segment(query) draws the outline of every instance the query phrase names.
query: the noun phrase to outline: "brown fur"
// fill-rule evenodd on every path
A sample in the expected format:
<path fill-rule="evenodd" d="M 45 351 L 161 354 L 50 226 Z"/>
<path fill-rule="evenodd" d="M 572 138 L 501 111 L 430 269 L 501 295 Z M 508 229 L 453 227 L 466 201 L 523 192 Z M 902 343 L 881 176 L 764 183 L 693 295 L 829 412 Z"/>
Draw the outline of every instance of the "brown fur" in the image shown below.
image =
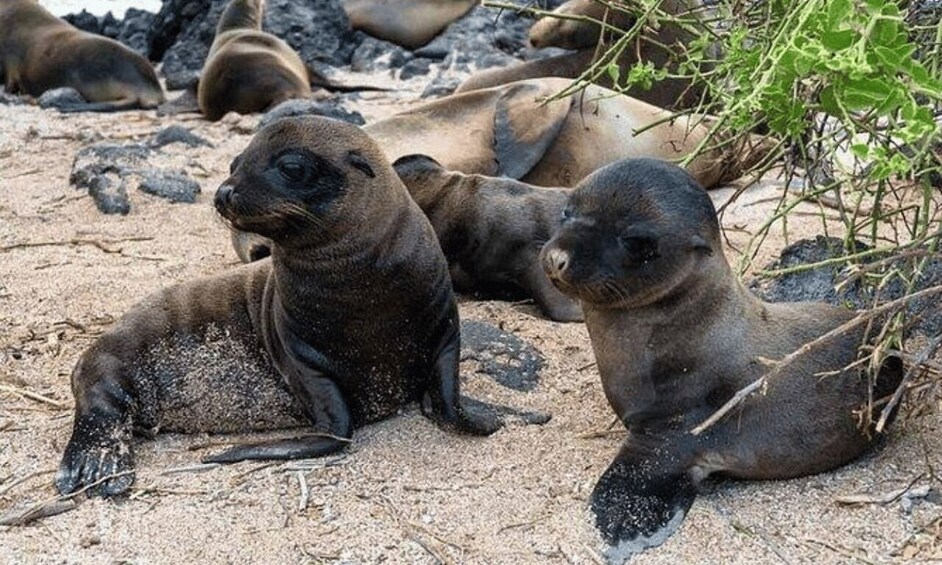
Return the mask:
<path fill-rule="evenodd" d="M 539 188 L 511 179 L 447 171 L 431 158 L 421 155 L 411 155 L 397 160 L 393 166 L 413 198 L 431 222 L 450 266 L 456 291 L 469 292 L 493 290 L 500 291 L 507 287 L 522 290 L 537 302 L 544 314 L 556 321 L 582 321 L 582 313 L 577 303 L 557 290 L 549 281 L 540 265 L 539 252 L 558 224 L 569 191 L 557 188 Z"/>
<path fill-rule="evenodd" d="M 708 196 L 687 173 L 674 166 L 649 159 L 617 162 L 585 179 L 572 194 L 563 225 L 543 250 L 544 269 L 562 291 L 581 301 L 607 399 L 630 433 L 618 457 L 596 486 L 592 504 L 603 536 L 611 543 L 634 543 L 638 550 L 669 533 L 664 528 L 676 527 L 692 501 L 697 483 L 714 472 L 747 479 L 785 479 L 829 470 L 856 458 L 874 442 L 870 431 L 857 425 L 862 411 L 866 411 L 870 392 L 866 373 L 844 369 L 855 361 L 863 333 L 854 331 L 806 354 L 735 411 L 699 437 L 689 433 L 740 390 L 771 370 L 766 360 L 778 360 L 850 319 L 854 313 L 821 303 L 769 304 L 761 302 L 743 287 L 726 262 L 715 212 Z M 901 364 L 893 358 L 884 369 L 873 390 L 875 400 L 894 391 L 902 378 Z"/>
<path fill-rule="evenodd" d="M 0 5 L 0 65 L 6 90 L 12 93 L 22 92 L 36 97 L 53 88 L 72 87 L 82 95 L 90 104 L 77 106 L 73 110 L 104 111 L 137 108 L 153 108 L 164 101 L 164 94 L 152 65 L 142 56 L 114 40 L 82 31 L 54 16 L 33 0 L 4 0 Z"/>
<path fill-rule="evenodd" d="M 264 0 L 232 0 L 223 13 L 217 26 L 216 34 L 200 78 L 197 95 L 200 111 L 210 120 L 216 121 L 230 111 L 246 114 L 264 111 L 286 100 L 309 97 L 311 93 L 311 79 L 307 66 L 296 52 L 284 41 L 260 29 L 264 12 Z"/>
<path fill-rule="evenodd" d="M 83 354 L 71 376 L 76 409 L 73 431 L 55 481 L 61 493 L 96 484 L 93 492 L 109 495 L 126 491 L 134 475 L 130 439 L 132 429 L 196 432 L 263 429 L 309 423 L 317 434 L 269 443 L 237 447 L 208 459 L 217 462 L 315 457 L 344 449 L 356 427 L 393 415 L 408 403 L 421 400 L 425 414 L 450 430 L 489 435 L 502 425 L 493 413 L 477 413 L 459 404 L 458 361 L 459 351 L 458 314 L 445 261 L 432 228 L 374 142 L 355 126 L 322 118 L 282 119 L 260 131 L 246 150 L 233 161 L 231 177 L 216 191 L 216 208 L 235 228 L 260 234 L 272 241 L 272 260 L 260 261 L 222 274 L 187 282 L 154 294 L 135 307 Z"/>
<path fill-rule="evenodd" d="M 696 124 L 697 118 L 686 116 L 661 123 L 638 135 L 633 131 L 669 116 L 667 111 L 599 87 L 589 86 L 586 91 L 558 100 L 545 100 L 571 85 L 568 79 L 543 78 L 450 96 L 368 125 L 366 129 L 383 148 L 391 162 L 407 154 L 419 153 L 429 155 L 448 170 L 492 176 L 506 176 L 539 186 L 571 187 L 598 168 L 619 159 L 644 156 L 670 160 L 682 158 L 699 145 L 709 128 L 703 123 Z M 704 152 L 686 167 L 701 185 L 709 187 L 740 177 L 743 170 L 764 152 L 763 148 L 747 151 L 728 147 Z"/>
<path fill-rule="evenodd" d="M 391 42 L 409 49 L 415 49 L 424 45 L 441 33 L 443 29 L 466 14 L 477 4 L 477 0 L 344 0 L 343 5 L 353 29 L 360 30 L 372 36 Z"/>

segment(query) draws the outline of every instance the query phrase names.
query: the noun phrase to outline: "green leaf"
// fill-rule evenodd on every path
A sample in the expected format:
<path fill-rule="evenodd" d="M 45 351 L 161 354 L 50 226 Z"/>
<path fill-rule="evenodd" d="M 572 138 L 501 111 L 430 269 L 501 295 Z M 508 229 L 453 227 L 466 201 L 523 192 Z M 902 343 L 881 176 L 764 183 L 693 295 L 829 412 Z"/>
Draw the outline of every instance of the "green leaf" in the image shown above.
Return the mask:
<path fill-rule="evenodd" d="M 838 51 L 846 49 L 852 45 L 858 40 L 859 36 L 855 31 L 848 29 L 837 31 L 826 31 L 821 36 L 821 42 L 826 48 L 832 51 Z"/>

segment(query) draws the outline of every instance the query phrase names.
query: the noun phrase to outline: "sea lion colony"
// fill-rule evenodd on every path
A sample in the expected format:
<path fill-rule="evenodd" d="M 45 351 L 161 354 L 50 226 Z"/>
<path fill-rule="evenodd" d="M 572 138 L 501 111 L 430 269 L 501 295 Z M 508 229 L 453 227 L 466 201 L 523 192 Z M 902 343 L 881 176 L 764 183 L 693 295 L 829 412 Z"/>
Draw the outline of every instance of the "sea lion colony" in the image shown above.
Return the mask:
<path fill-rule="evenodd" d="M 485 436 L 502 426 L 498 410 L 461 398 L 458 374 L 458 316 L 452 289 L 512 287 L 530 297 L 555 321 L 587 321 L 606 397 L 631 435 L 596 487 L 590 503 L 604 541 L 628 553 L 662 542 L 691 506 L 697 484 L 712 472 L 762 480 L 822 472 L 855 458 L 874 440 L 851 419 L 870 393 L 860 375 L 848 370 L 824 384 L 810 375 L 843 367 L 854 357 L 860 336 L 848 335 L 826 355 L 810 357 L 792 369 L 797 376 L 742 410 L 748 425 L 724 422 L 700 438 L 687 431 L 764 371 L 757 358 L 782 357 L 847 320 L 851 312 L 820 305 L 765 305 L 744 290 L 724 260 L 716 216 L 704 189 L 738 178 L 759 155 L 730 149 L 701 154 L 684 169 L 658 161 L 684 157 L 704 138 L 705 127 L 691 118 L 669 121 L 635 136 L 630 131 L 664 117 L 666 110 L 592 85 L 585 98 L 567 97 L 542 105 L 539 100 L 563 89 L 603 34 L 593 27 L 545 20 L 534 26 L 533 43 L 578 49 L 576 57 L 474 76 L 455 94 L 360 128 L 323 118 L 287 118 L 265 127 L 232 163 L 231 177 L 216 192 L 215 208 L 231 227 L 237 253 L 248 265 L 164 290 L 135 306 L 81 357 L 72 376 L 75 405 L 74 428 L 55 480 L 60 492 L 118 495 L 133 483 L 132 432 L 142 429 L 227 432 L 309 425 L 315 432 L 299 438 L 238 447 L 208 459 L 221 462 L 312 457 L 342 450 L 356 427 L 393 415 L 401 406 L 417 401 L 424 413 L 446 429 Z M 10 0 L 0 10 L 0 68 L 7 90 L 36 96 L 53 87 L 72 86 L 88 100 L 70 111 L 106 111 L 157 106 L 165 97 L 150 63 L 118 43 L 78 31 L 30 0 Z M 199 109 L 212 121 L 228 112 L 261 112 L 286 99 L 308 97 L 313 84 L 326 87 L 285 42 L 261 30 L 264 0 L 232 0 L 222 17 L 198 87 Z M 409 47 L 423 45 L 473 5 L 459 2 L 347 2 L 353 25 Z M 208 382 L 185 369 L 189 354 L 222 336 L 259 371 Z M 667 85 L 644 98 L 661 106 L 689 103 L 687 85 Z M 872 393 L 891 394 L 899 382 L 899 365 L 886 365 Z M 597 16 L 597 2 L 572 0 L 559 11 Z M 214 394 L 214 407 L 188 402 L 196 389 Z M 658 38 L 662 44 L 680 40 L 668 27 Z M 797 410 L 815 425 L 805 428 L 792 417 Z M 621 12 L 611 25 L 630 26 Z M 528 424 L 546 420 L 531 413 Z"/>

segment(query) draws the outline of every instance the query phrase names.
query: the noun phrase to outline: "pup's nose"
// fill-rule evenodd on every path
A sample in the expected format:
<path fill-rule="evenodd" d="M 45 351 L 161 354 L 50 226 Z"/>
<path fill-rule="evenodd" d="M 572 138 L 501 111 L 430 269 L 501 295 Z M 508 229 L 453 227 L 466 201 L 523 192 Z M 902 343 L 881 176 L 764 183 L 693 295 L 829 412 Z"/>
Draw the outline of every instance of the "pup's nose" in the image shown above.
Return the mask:
<path fill-rule="evenodd" d="M 217 190 L 214 200 L 214 204 L 217 210 L 221 210 L 229 206 L 232 200 L 234 190 L 232 186 L 228 184 L 222 184 Z"/>
<path fill-rule="evenodd" d="M 560 279 L 569 266 L 570 258 L 569 253 L 561 249 L 554 247 L 546 251 L 543 262 L 546 273 L 552 279 Z"/>

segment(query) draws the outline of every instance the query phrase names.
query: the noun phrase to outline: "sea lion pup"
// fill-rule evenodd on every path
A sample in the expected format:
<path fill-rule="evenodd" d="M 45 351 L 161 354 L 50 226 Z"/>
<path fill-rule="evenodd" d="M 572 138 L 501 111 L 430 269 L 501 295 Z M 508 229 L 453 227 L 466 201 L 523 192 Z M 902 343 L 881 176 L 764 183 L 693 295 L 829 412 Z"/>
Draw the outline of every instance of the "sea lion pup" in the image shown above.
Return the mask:
<path fill-rule="evenodd" d="M 461 84 L 456 92 L 464 92 L 522 80 L 544 77 L 578 78 L 619 38 L 610 28 L 604 28 L 595 21 L 600 21 L 617 30 L 628 31 L 637 19 L 626 3 L 623 10 L 610 9 L 609 3 L 596 0 L 570 0 L 553 11 L 565 17 L 577 17 L 581 19 L 564 19 L 546 16 L 537 21 L 530 30 L 530 42 L 535 48 L 556 47 L 575 51 L 574 52 L 475 73 Z M 623 77 L 638 61 L 650 62 L 658 68 L 671 67 L 672 54 L 670 49 L 678 45 L 686 45 L 694 39 L 693 34 L 679 25 L 669 22 L 661 22 L 657 29 L 644 29 L 626 48 L 617 61 Z M 627 91 L 628 95 L 659 107 L 680 109 L 695 107 L 701 100 L 703 89 L 684 78 L 665 78 L 649 89 L 636 86 Z M 701 3 L 694 0 L 663 0 L 658 7 L 667 14 L 693 18 L 700 17 Z M 609 73 L 604 73 L 598 81 L 599 86 L 612 87 L 612 81 Z"/>
<path fill-rule="evenodd" d="M 558 225 L 561 212 L 568 197 L 568 190 L 536 187 L 510 179 L 446 171 L 433 159 L 424 155 L 409 155 L 399 159 L 392 165 L 413 198 L 429 219 L 436 233 L 452 272 L 452 280 L 458 292 L 511 286 L 525 291 L 548 317 L 556 321 L 582 321 L 582 314 L 578 303 L 555 288 L 544 273 L 539 258 L 540 249 Z"/>
<path fill-rule="evenodd" d="M 311 97 L 310 77 L 307 66 L 297 53 L 284 41 L 261 30 L 265 0 L 232 0 L 225 9 L 216 27 L 216 34 L 199 80 L 197 94 L 200 111 L 211 121 L 216 121 L 230 111 L 246 114 L 264 111 L 288 99 Z"/>
<path fill-rule="evenodd" d="M 353 29 L 362 31 L 374 37 L 388 41 L 411 50 L 421 47 L 436 37 L 449 25 L 462 17 L 478 4 L 478 0 L 343 0 L 343 6 Z"/>
<path fill-rule="evenodd" d="M 445 260 L 432 228 L 374 142 L 356 126 L 324 118 L 288 118 L 262 129 L 232 165 L 231 175 L 216 192 L 215 205 L 220 214 L 236 228 L 261 234 L 273 241 L 271 260 L 259 261 L 219 275 L 177 285 L 152 295 L 134 308 L 82 355 L 71 377 L 76 407 L 74 428 L 55 480 L 60 493 L 69 493 L 102 481 L 94 490 L 108 496 L 128 490 L 132 480 L 131 430 L 139 428 L 186 432 L 228 431 L 281 426 L 293 415 L 288 409 L 294 401 L 299 416 L 315 427 L 315 435 L 234 448 L 206 459 L 212 462 L 316 457 L 343 449 L 355 428 L 390 416 L 405 404 L 420 399 L 424 413 L 442 426 L 463 433 L 488 435 L 502 424 L 486 411 L 468 409 L 459 403 L 459 318 Z"/>
<path fill-rule="evenodd" d="M 746 291 L 724 259 L 717 217 L 710 199 L 692 177 L 678 167 L 649 159 L 632 159 L 609 165 L 587 178 L 572 192 L 560 229 L 541 251 L 545 271 L 558 288 L 581 302 L 607 400 L 630 432 L 618 456 L 596 485 L 590 501 L 602 536 L 622 555 L 662 543 L 680 523 L 694 499 L 697 483 L 714 472 L 745 479 L 784 479 L 826 471 L 855 459 L 873 443 L 873 431 L 857 426 L 870 398 L 867 374 L 846 367 L 854 363 L 863 337 L 861 331 L 851 332 L 803 355 L 731 414 L 698 436 L 690 432 L 742 389 L 770 371 L 769 360 L 778 360 L 854 317 L 854 312 L 820 303 L 764 303 Z M 895 390 L 903 377 L 900 360 L 892 358 L 882 369 L 872 392 L 873 403 Z"/>
<path fill-rule="evenodd" d="M 153 108 L 164 101 L 164 94 L 152 65 L 143 57 L 117 41 L 80 30 L 48 12 L 34 0 L 3 0 L 0 4 L 0 65 L 6 90 L 10 93 L 23 93 L 36 97 L 48 90 L 61 87 L 71 87 L 78 91 L 89 103 L 63 108 L 64 111 L 113 111 L 137 108 Z"/>
<path fill-rule="evenodd" d="M 222 14 L 216 28 L 216 34 L 202 72 L 197 89 L 198 107 L 208 120 L 215 122 L 231 111 L 243 114 L 262 112 L 290 99 L 311 97 L 313 86 L 339 91 L 382 90 L 387 89 L 365 86 L 336 84 L 310 69 L 297 53 L 283 40 L 261 30 L 265 0 L 232 0 Z"/>
<path fill-rule="evenodd" d="M 430 156 L 446 169 L 490 176 L 504 176 L 538 186 L 571 187 L 592 172 L 609 163 L 628 157 L 654 157 L 667 160 L 680 159 L 692 152 L 705 138 L 709 127 L 696 116 L 681 116 L 669 121 L 670 112 L 600 87 L 590 85 L 585 91 L 555 100 L 547 100 L 571 84 L 569 79 L 545 78 L 525 81 L 449 96 L 368 125 L 364 129 L 381 145 L 391 163 L 405 155 L 418 153 Z M 761 146 L 754 150 L 728 146 L 703 152 L 686 167 L 701 185 L 708 187 L 737 178 L 766 152 Z M 634 130 L 658 123 L 639 134 Z"/>

